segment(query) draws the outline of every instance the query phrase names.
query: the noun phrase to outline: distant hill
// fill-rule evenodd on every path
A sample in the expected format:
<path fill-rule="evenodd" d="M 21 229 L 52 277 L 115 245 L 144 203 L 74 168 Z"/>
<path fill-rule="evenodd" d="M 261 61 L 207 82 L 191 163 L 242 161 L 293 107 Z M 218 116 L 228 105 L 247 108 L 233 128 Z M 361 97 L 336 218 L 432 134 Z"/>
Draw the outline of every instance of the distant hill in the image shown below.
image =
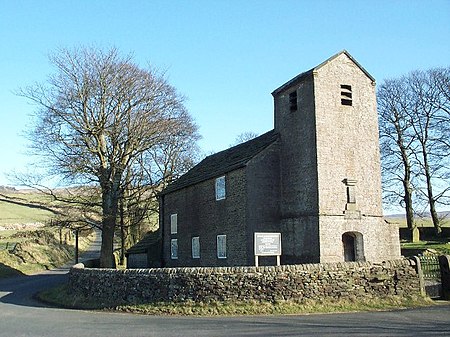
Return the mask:
<path fill-rule="evenodd" d="M 14 187 L 0 185 L 0 193 L 13 192 L 17 192 L 18 190 Z"/>
<path fill-rule="evenodd" d="M 400 213 L 396 214 L 385 214 L 384 216 L 385 218 L 396 219 L 405 219 L 405 214 L 403 213 Z M 448 219 L 450 219 L 450 210 L 446 211 L 442 211 L 438 212 L 438 216 L 441 217 Z M 429 214 L 428 212 L 423 215 L 426 218 L 431 218 L 430 212 Z"/>

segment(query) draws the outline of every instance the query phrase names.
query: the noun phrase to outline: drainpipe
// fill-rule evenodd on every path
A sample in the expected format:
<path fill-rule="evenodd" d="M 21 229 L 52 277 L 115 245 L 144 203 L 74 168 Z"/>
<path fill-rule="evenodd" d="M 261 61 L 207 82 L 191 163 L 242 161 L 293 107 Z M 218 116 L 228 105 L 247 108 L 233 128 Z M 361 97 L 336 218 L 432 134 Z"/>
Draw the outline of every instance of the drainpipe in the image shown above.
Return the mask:
<path fill-rule="evenodd" d="M 160 195 L 159 198 L 159 228 L 161 244 L 160 251 L 160 259 L 161 267 L 165 267 L 164 252 L 164 236 L 165 238 L 164 231 L 164 219 L 165 215 L 164 204 L 164 195 Z"/>

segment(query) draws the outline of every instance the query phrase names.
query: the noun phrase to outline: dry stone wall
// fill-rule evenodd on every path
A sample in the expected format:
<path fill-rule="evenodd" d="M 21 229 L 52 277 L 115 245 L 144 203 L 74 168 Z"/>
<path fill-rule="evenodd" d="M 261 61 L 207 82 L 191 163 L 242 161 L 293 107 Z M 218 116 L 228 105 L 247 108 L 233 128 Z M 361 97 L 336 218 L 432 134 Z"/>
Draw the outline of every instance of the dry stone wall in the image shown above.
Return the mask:
<path fill-rule="evenodd" d="M 139 269 L 126 270 L 100 269 L 87 269 L 81 264 L 74 266 L 69 273 L 69 291 L 101 301 L 105 300 L 123 303 L 140 303 L 162 301 L 182 301 L 191 300 L 196 302 L 246 300 L 266 301 L 289 300 L 303 301 L 310 299 L 316 300 L 345 298 L 350 299 L 376 298 L 397 295 L 420 295 L 420 284 L 414 260 L 404 259 L 390 261 L 377 264 L 366 262 L 292 265 L 257 267 L 214 267 Z"/>

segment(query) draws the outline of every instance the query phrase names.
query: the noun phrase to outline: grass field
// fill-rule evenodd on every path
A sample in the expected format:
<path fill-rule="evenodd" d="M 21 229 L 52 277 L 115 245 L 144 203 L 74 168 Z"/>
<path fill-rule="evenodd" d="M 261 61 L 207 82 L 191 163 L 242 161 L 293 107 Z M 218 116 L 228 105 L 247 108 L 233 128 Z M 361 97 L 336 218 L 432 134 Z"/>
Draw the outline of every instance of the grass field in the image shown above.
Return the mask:
<path fill-rule="evenodd" d="M 416 243 L 408 242 L 402 242 L 401 244 L 402 252 L 407 256 L 411 256 L 419 254 L 422 254 L 427 251 L 431 253 L 432 252 L 437 254 L 450 255 L 450 243 L 446 242 L 446 240 L 441 241 L 421 241 Z"/>
<path fill-rule="evenodd" d="M 49 220 L 54 214 L 49 211 L 34 209 L 18 205 L 11 204 L 4 202 L 0 201 L 0 225 L 13 224 L 23 224 L 40 222 L 43 223 Z"/>
<path fill-rule="evenodd" d="M 24 231 L 12 230 L 7 230 L 5 231 L 0 231 L 0 251 L 3 250 L 12 249 L 12 248 L 16 243 L 20 243 L 24 241 L 25 239 L 24 237 L 20 237 L 16 234 Z"/>
<path fill-rule="evenodd" d="M 29 274 L 42 270 L 54 268 L 62 265 L 74 258 L 74 239 L 70 229 L 62 229 L 46 226 L 54 216 L 53 212 L 41 209 L 35 205 L 50 205 L 50 197 L 28 190 L 23 191 L 9 191 L 0 193 L 0 277 L 21 274 Z M 80 238 L 80 250 L 89 243 L 89 238 Z"/>
<path fill-rule="evenodd" d="M 394 223 L 399 225 L 399 228 L 407 228 L 407 226 L 406 219 L 402 217 L 403 218 L 397 217 L 392 217 L 386 216 L 385 219 L 389 222 Z M 431 218 L 417 218 L 416 217 L 415 222 L 418 227 L 433 227 L 432 223 Z M 442 227 L 450 227 L 450 217 L 446 217 L 442 222 Z"/>
<path fill-rule="evenodd" d="M 40 223 L 44 223 L 50 220 L 53 215 L 52 212 L 34 207 L 29 207 L 15 203 L 4 201 L 5 199 L 24 203 L 31 203 L 36 202 L 49 203 L 50 199 L 44 195 L 34 192 L 30 192 L 15 192 L 1 193 L 0 198 L 0 225 Z"/>

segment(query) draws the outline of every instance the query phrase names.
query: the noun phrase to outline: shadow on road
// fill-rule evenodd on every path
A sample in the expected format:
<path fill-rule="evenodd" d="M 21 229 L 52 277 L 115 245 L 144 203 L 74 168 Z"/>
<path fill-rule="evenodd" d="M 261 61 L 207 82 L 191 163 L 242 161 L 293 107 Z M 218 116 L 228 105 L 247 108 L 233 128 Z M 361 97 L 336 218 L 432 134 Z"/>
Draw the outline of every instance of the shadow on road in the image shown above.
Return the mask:
<path fill-rule="evenodd" d="M 8 277 L 20 275 L 24 275 L 22 272 L 16 269 L 2 263 L 0 263 L 0 280 L 4 277 Z"/>
<path fill-rule="evenodd" d="M 22 275 L 1 279 L 0 280 L 0 302 L 18 305 L 38 307 L 48 307 L 49 305 L 43 303 L 35 299 L 34 300 L 34 295 L 39 292 L 56 286 L 68 281 L 68 274 L 67 276 L 68 269 L 56 269 L 58 270 L 47 271 L 39 274 L 31 275 Z"/>

